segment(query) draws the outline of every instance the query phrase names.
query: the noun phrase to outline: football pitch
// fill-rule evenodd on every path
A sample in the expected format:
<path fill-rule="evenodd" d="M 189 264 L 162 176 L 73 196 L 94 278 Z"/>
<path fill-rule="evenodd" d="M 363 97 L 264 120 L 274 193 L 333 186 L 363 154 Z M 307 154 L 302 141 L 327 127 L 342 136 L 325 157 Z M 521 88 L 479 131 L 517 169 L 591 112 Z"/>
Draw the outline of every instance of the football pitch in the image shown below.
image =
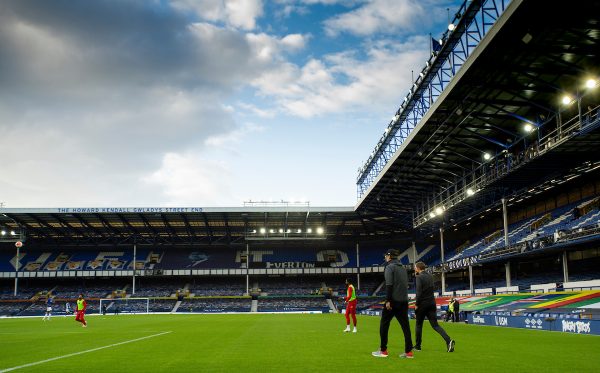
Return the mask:
<path fill-rule="evenodd" d="M 379 346 L 379 317 L 359 316 L 359 333 L 342 333 L 345 323 L 344 316 L 337 314 L 247 315 L 147 315 L 87 316 L 89 327 L 84 329 L 70 317 L 57 316 L 45 323 L 40 318 L 0 319 L 0 372 L 234 372 L 429 372 L 442 371 L 465 372 L 598 372 L 600 365 L 600 337 L 553 332 L 442 323 L 449 335 L 457 341 L 455 353 L 446 353 L 444 342 L 425 321 L 423 349 L 411 360 L 397 358 L 404 348 L 399 325 L 394 321 L 390 327 L 389 358 L 375 358 L 370 355 Z M 414 320 L 410 326 L 414 336 Z"/>

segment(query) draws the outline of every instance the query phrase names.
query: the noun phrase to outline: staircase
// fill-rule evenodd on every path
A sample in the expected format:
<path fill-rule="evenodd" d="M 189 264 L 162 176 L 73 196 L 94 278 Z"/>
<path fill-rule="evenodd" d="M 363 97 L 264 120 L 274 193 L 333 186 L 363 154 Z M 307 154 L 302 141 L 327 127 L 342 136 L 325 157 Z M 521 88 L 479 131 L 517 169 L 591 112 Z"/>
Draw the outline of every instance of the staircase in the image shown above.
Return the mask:
<path fill-rule="evenodd" d="M 338 311 L 333 302 L 331 299 L 326 299 L 328 305 L 332 313 L 338 313 Z"/>
<path fill-rule="evenodd" d="M 372 296 L 376 296 L 379 291 L 384 287 L 385 283 L 385 281 L 382 281 L 380 284 L 371 295 Z"/>

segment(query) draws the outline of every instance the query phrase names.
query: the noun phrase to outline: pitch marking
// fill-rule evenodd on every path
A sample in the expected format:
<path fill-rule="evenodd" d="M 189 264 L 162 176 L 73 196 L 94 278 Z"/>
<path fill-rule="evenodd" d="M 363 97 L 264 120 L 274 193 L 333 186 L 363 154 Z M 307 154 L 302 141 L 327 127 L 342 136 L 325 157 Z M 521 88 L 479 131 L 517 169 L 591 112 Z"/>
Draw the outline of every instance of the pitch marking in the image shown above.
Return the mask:
<path fill-rule="evenodd" d="M 4 369 L 0 370 L 0 373 L 2 373 L 16 370 L 49 362 L 61 359 L 83 354 L 92 352 L 104 349 L 126 344 L 135 342 L 147 339 L 152 338 L 173 332 L 171 331 L 167 331 L 156 334 L 135 339 L 104 346 L 91 349 L 83 351 L 60 356 L 47 359 L 14 367 Z"/>

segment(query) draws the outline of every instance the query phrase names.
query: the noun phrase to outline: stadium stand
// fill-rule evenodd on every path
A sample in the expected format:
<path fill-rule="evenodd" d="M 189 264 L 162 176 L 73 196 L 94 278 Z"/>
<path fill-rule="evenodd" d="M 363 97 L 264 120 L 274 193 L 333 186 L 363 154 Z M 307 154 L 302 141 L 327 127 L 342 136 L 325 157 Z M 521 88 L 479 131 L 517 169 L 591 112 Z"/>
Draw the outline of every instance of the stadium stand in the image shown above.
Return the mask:
<path fill-rule="evenodd" d="M 199 299 L 187 299 L 183 301 L 177 310 L 178 313 L 183 313 L 187 312 L 194 313 L 207 313 L 230 312 L 250 312 L 251 304 L 251 298 L 201 298 Z"/>
<path fill-rule="evenodd" d="M 221 278 L 209 278 L 205 279 L 203 278 L 193 279 L 189 284 L 190 293 L 195 296 L 243 296 L 246 291 L 246 281 L 245 277 L 234 277 L 232 278 L 225 277 Z"/>
<path fill-rule="evenodd" d="M 257 279 L 258 288 L 260 293 L 267 295 L 315 295 L 320 294 L 325 282 L 321 279 L 301 277 L 280 277 L 272 278 L 266 277 L 268 278 L 261 278 Z"/>
<path fill-rule="evenodd" d="M 531 218 L 525 219 L 509 225 L 509 230 L 508 239 L 510 244 L 517 244 L 526 243 L 545 238 L 550 238 L 555 242 L 572 232 L 576 233 L 584 227 L 592 227 L 596 228 L 600 222 L 600 211 L 594 209 L 585 214 L 580 216 L 576 216 L 575 211 L 577 204 L 571 204 L 546 213 L 537 215 Z M 494 252 L 494 250 L 504 247 L 504 236 L 497 231 L 485 235 L 457 253 L 455 249 L 448 257 L 447 261 L 455 260 L 476 255 Z M 548 220 L 543 224 L 534 227 L 533 223 L 539 222 L 543 216 L 549 216 Z M 440 263 L 438 259 L 434 264 Z"/>
<path fill-rule="evenodd" d="M 168 297 L 175 296 L 178 290 L 184 288 L 184 282 L 180 279 L 158 278 L 151 278 L 142 277 L 137 279 L 135 294 L 132 294 L 132 289 L 128 287 L 128 295 L 138 297 Z"/>
<path fill-rule="evenodd" d="M 0 303 L 0 316 L 17 316 L 23 311 L 27 308 L 31 306 L 31 302 L 13 301 L 8 302 L 4 301 Z M 43 312 L 38 315 L 43 315 Z"/>
<path fill-rule="evenodd" d="M 258 312 L 305 312 L 312 311 L 329 312 L 330 309 L 324 297 L 305 297 L 301 298 L 297 297 L 258 297 Z"/>

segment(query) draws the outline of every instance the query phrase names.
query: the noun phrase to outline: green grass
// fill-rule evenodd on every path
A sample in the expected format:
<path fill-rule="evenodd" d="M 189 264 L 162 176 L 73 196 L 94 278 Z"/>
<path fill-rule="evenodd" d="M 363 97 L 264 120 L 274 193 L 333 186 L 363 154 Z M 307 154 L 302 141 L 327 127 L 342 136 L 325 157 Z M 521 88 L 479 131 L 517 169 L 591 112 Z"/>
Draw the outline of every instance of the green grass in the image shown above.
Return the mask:
<path fill-rule="evenodd" d="M 383 359 L 371 358 L 371 352 L 377 349 L 379 344 L 379 317 L 359 316 L 359 334 L 341 333 L 346 323 L 342 315 L 178 315 L 96 316 L 88 317 L 89 327 L 84 329 L 70 317 L 53 317 L 50 322 L 42 322 L 41 318 L 19 319 L 0 319 L 0 370 L 147 336 L 167 331 L 172 333 L 15 370 L 19 372 L 200 372 L 392 372 L 423 372 L 446 371 L 474 373 L 479 372 L 597 372 L 600 368 L 600 337 L 551 332 L 457 324 L 442 324 L 452 338 L 457 339 L 456 352 L 447 353 L 442 339 L 425 322 L 423 351 L 417 352 L 414 360 L 403 360 L 396 357 L 403 351 L 403 341 L 399 325 L 394 321 L 390 329 L 389 358 Z M 410 328 L 414 334 L 414 322 Z"/>

